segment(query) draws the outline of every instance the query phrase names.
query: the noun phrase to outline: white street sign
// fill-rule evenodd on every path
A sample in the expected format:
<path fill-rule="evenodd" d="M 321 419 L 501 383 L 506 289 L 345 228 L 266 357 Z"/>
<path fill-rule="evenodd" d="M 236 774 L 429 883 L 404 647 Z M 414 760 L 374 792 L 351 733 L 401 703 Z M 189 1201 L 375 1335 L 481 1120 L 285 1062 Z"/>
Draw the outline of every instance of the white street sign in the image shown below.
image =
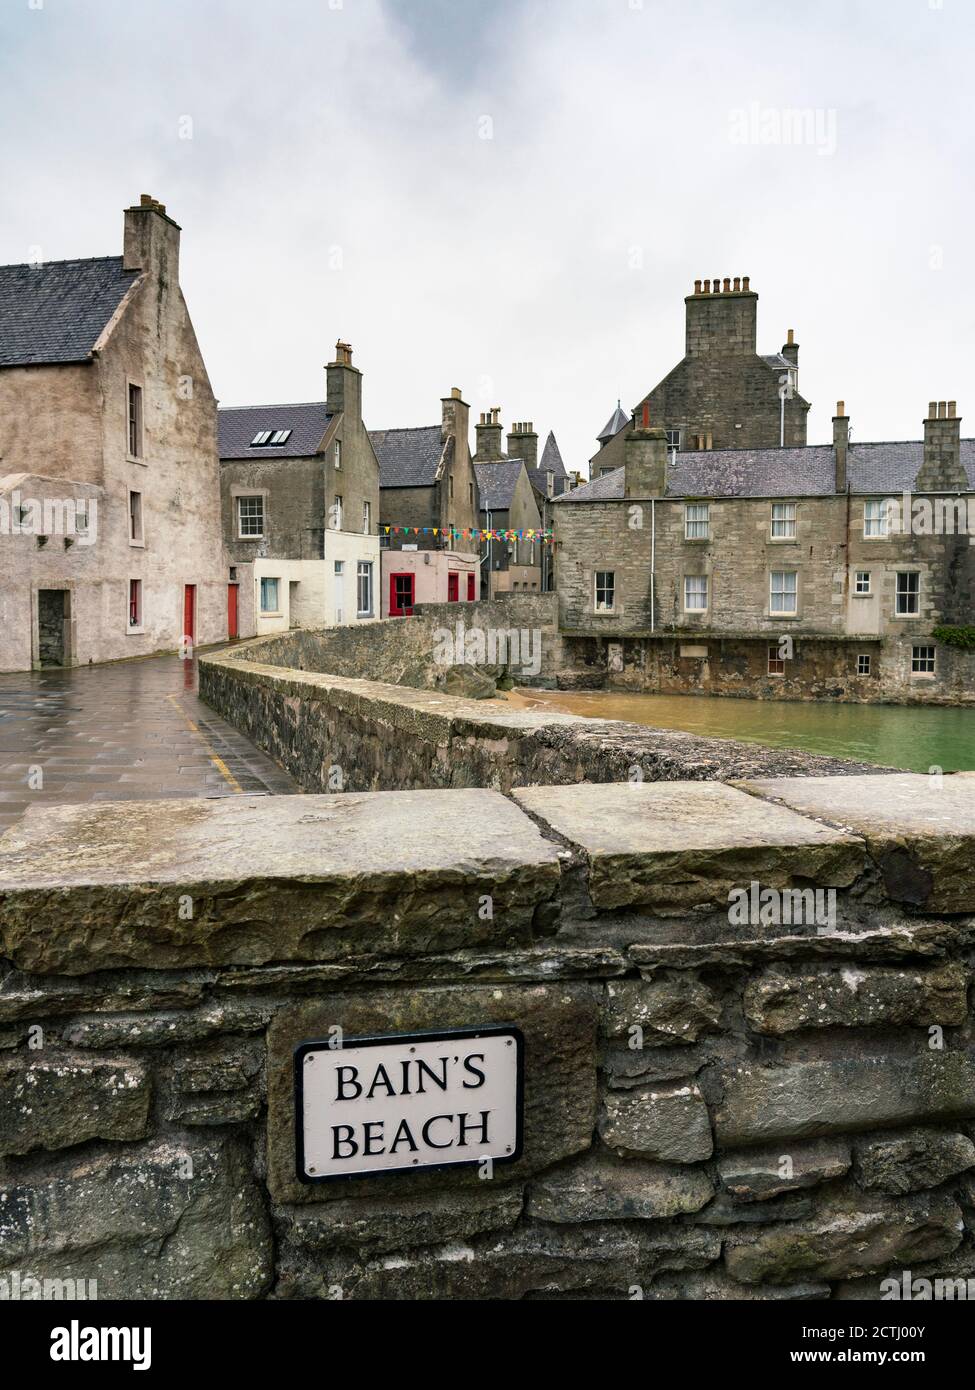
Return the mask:
<path fill-rule="evenodd" d="M 522 1134 L 523 1038 L 517 1027 L 499 1026 L 488 1028 L 346 1040 L 340 1048 L 328 1042 L 306 1042 L 295 1049 L 297 1174 L 305 1182 L 493 1160 L 511 1161 L 520 1155 Z"/>

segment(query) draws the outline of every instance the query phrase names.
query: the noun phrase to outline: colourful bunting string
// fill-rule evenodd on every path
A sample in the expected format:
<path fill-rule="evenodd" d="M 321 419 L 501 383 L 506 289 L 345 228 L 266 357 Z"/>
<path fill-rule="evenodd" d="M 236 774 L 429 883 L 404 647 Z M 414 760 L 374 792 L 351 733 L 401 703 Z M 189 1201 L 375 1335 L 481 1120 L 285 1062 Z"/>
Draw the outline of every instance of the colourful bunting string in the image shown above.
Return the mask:
<path fill-rule="evenodd" d="M 430 534 L 452 539 L 489 540 L 536 540 L 542 543 L 551 543 L 553 535 L 552 531 L 545 531 L 528 528 L 514 529 L 448 528 L 383 525 L 379 528 L 385 535 L 411 535 Z"/>

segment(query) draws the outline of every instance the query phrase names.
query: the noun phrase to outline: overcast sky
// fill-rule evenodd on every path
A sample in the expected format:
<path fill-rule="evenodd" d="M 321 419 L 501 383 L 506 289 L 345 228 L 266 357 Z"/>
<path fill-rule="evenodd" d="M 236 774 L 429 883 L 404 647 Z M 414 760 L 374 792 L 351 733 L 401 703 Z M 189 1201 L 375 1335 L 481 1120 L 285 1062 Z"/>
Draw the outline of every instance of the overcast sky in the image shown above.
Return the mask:
<path fill-rule="evenodd" d="M 846 398 L 855 439 L 918 438 L 929 398 L 957 398 L 965 435 L 975 435 L 972 66 L 975 8 L 968 0 L 819 0 L 805 6 L 758 0 L 192 0 L 0 0 L 0 263 L 119 253 L 122 207 L 151 192 L 183 226 L 181 279 L 216 393 L 224 405 L 318 399 L 336 337 L 349 340 L 364 377 L 364 413 L 371 428 L 433 423 L 454 384 L 476 412 L 500 404 L 504 423 L 531 418 L 542 437 L 554 427 L 567 467 L 583 470 L 618 395 L 629 408 L 683 356 L 683 299 L 697 277 L 749 275 L 759 294 L 759 351 L 776 351 L 791 326 L 800 344 L 800 390 L 810 400 L 809 443 L 827 441 L 836 397 Z M 798 145 L 785 112 L 808 111 Z"/>

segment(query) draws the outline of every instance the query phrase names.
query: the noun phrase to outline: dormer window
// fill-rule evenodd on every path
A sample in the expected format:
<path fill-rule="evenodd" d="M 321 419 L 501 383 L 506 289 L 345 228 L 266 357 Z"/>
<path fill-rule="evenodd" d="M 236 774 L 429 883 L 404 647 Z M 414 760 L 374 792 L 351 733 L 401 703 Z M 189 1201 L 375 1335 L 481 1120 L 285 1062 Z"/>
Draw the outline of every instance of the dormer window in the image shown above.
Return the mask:
<path fill-rule="evenodd" d="M 271 447 L 283 445 L 289 438 L 292 433 L 291 429 L 260 430 L 251 441 L 251 447 Z"/>

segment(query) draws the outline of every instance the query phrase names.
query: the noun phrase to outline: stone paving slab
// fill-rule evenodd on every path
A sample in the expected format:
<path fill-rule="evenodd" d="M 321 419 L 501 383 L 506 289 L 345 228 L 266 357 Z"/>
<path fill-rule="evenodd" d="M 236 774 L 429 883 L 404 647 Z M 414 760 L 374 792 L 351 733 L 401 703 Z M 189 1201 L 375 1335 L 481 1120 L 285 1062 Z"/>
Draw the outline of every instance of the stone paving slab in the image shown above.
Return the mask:
<path fill-rule="evenodd" d="M 895 900 L 940 913 L 975 912 L 975 781 L 963 776 L 947 775 L 942 777 L 905 773 L 881 777 L 756 779 L 736 784 L 761 798 L 863 837 L 883 875 L 886 891 Z"/>
<path fill-rule="evenodd" d="M 511 801 L 491 790 L 467 790 L 125 802 L 30 809 L 0 840 L 0 952 L 24 970 L 75 973 L 133 965 L 154 967 L 340 960 L 363 951 L 407 956 L 490 943 L 531 944 L 535 911 L 558 892 L 559 851 Z M 491 914 L 481 911 L 490 897 Z"/>
<path fill-rule="evenodd" d="M 718 782 L 613 783 L 521 788 L 512 793 L 517 802 L 583 851 L 590 864 L 590 892 L 594 905 L 602 909 L 645 904 L 662 910 L 727 899 L 731 887 L 746 887 L 753 879 L 768 887 L 788 886 L 794 878 L 810 879 L 820 885 L 847 886 L 859 875 L 865 862 L 864 843 L 855 836 L 825 826 Z"/>

